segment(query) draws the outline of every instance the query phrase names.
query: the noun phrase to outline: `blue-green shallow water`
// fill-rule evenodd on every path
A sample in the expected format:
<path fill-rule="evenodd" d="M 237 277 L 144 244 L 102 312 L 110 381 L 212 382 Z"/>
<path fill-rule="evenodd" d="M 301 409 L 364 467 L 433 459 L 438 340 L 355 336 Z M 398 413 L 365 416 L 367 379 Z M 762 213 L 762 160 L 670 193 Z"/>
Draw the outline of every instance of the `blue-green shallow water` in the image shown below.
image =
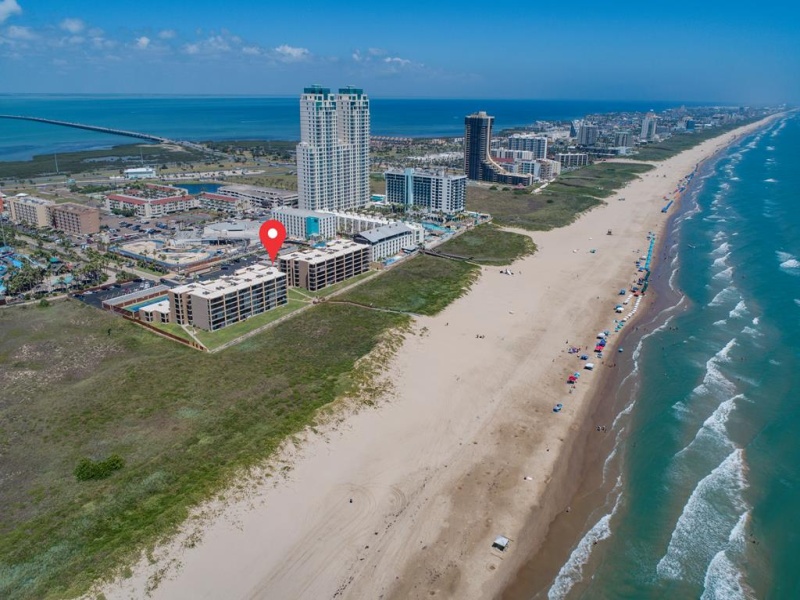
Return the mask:
<path fill-rule="evenodd" d="M 609 486 L 616 480 L 605 507 L 591 518 L 589 529 L 549 588 L 548 598 L 721 598 L 800 598 L 800 374 L 800 116 L 792 116 L 738 142 L 712 167 L 676 222 L 675 244 L 666 250 L 676 257 L 670 284 L 680 302 L 660 328 L 642 339 L 636 360 L 639 379 L 632 409 L 618 418 L 613 428 L 627 430 L 609 464 Z"/>

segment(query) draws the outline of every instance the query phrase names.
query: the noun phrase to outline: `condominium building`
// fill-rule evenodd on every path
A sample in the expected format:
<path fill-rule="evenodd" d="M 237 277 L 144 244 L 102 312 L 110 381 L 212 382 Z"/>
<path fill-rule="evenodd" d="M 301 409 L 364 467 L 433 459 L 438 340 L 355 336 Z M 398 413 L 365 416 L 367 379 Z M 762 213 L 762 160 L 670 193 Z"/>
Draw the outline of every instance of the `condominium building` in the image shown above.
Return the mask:
<path fill-rule="evenodd" d="M 491 136 L 492 124 L 494 117 L 490 116 L 483 110 L 465 117 L 465 134 L 464 143 L 465 147 L 464 166 L 464 171 L 469 180 L 492 182 L 510 185 L 530 185 L 533 178 L 529 175 L 521 175 L 510 173 L 504 169 L 490 156 Z"/>
<path fill-rule="evenodd" d="M 159 217 L 173 213 L 186 211 L 200 207 L 201 202 L 197 197 L 189 195 L 186 190 L 169 186 L 149 184 L 142 189 L 130 189 L 121 194 L 111 194 L 106 197 L 106 208 L 111 211 L 130 211 L 138 217 L 145 218 Z"/>
<path fill-rule="evenodd" d="M 316 291 L 358 275 L 369 270 L 370 256 L 370 246 L 346 240 L 334 240 L 322 248 L 314 248 L 302 250 L 279 256 L 279 269 L 287 275 L 289 286 L 306 288 L 310 291 Z"/>
<path fill-rule="evenodd" d="M 466 195 L 467 175 L 456 175 L 448 174 L 444 170 L 430 171 L 407 168 L 403 170 L 397 169 L 389 169 L 384 173 L 386 184 L 386 195 L 389 202 L 397 204 L 402 204 L 409 208 L 414 207 L 427 212 L 441 212 L 447 214 L 454 214 L 464 211 Z"/>
<path fill-rule="evenodd" d="M 641 132 L 639 137 L 640 141 L 653 141 L 656 135 L 657 121 L 657 116 L 653 113 L 648 113 L 642 120 Z"/>
<path fill-rule="evenodd" d="M 560 164 L 562 168 L 574 168 L 588 165 L 588 153 L 558 153 L 555 158 Z"/>
<path fill-rule="evenodd" d="M 619 131 L 615 133 L 615 138 L 614 147 L 629 147 L 633 146 L 631 133 L 628 131 Z"/>
<path fill-rule="evenodd" d="M 245 210 L 246 204 L 235 198 L 228 196 L 205 192 L 203 192 L 197 197 L 201 207 L 206 210 L 211 210 L 219 212 L 233 213 Z"/>
<path fill-rule="evenodd" d="M 352 235 L 382 226 L 397 222 L 396 220 L 391 220 L 378 216 L 369 214 L 354 212 L 342 212 L 332 211 L 331 214 L 335 215 L 337 232 L 341 234 Z M 412 231 L 413 237 L 413 245 L 418 245 L 424 243 L 425 237 L 425 229 L 421 224 L 408 221 L 402 221 L 404 225 Z"/>
<path fill-rule="evenodd" d="M 348 210 L 366 205 L 370 199 L 369 172 L 370 112 L 368 98 L 362 89 L 350 87 L 342 88 L 334 95 L 328 87 L 312 86 L 305 88 L 300 101 L 301 141 L 297 148 L 299 207 L 306 210 Z"/>
<path fill-rule="evenodd" d="M 296 239 L 333 239 L 336 235 L 336 217 L 333 213 L 304 210 L 292 207 L 280 207 L 271 210 L 271 217 L 284 225 L 288 237 Z"/>
<path fill-rule="evenodd" d="M 548 140 L 546 136 L 541 136 L 529 134 L 512 134 L 508 140 L 508 149 L 513 150 L 533 152 L 530 159 L 542 158 L 546 158 L 547 154 Z"/>
<path fill-rule="evenodd" d="M 539 176 L 540 180 L 547 181 L 554 179 L 561 173 L 561 165 L 559 161 L 547 159 L 538 159 L 536 162 L 540 165 Z"/>
<path fill-rule="evenodd" d="M 52 224 L 55 229 L 74 235 L 85 235 L 98 233 L 100 230 L 100 213 L 99 209 L 83 205 L 72 203 L 64 203 L 51 206 Z"/>
<path fill-rule="evenodd" d="M 362 232 L 354 236 L 354 241 L 360 243 L 370 246 L 370 256 L 372 261 L 378 261 L 384 258 L 395 255 L 405 249 L 411 249 L 415 248 L 413 232 L 407 226 L 402 223 L 394 223 L 367 230 Z"/>
<path fill-rule="evenodd" d="M 493 158 L 500 159 L 523 160 L 533 160 L 537 157 L 533 151 L 525 150 L 520 150 L 504 148 L 494 148 L 490 151 Z"/>
<path fill-rule="evenodd" d="M 171 320 L 180 324 L 188 324 L 210 331 L 217 330 L 287 303 L 287 279 L 285 274 L 273 267 L 257 264 L 234 271 L 231 275 L 212 280 L 195 282 L 173 288 L 168 293 Z"/>
<path fill-rule="evenodd" d="M 252 208 L 258 208 L 271 209 L 282 206 L 298 206 L 298 193 L 294 191 L 266 187 L 262 187 L 240 184 L 233 184 L 219 187 L 215 194 L 232 198 L 239 200 L 244 210 Z"/>
<path fill-rule="evenodd" d="M 590 123 L 582 122 L 577 130 L 578 145 L 585 146 L 594 146 L 599 136 L 599 128 L 595 125 Z"/>
<path fill-rule="evenodd" d="M 47 227 L 51 225 L 52 220 L 51 211 L 53 206 L 55 206 L 55 202 L 26 195 L 8 197 L 8 205 L 12 222 L 18 224 L 26 224 L 35 227 Z"/>

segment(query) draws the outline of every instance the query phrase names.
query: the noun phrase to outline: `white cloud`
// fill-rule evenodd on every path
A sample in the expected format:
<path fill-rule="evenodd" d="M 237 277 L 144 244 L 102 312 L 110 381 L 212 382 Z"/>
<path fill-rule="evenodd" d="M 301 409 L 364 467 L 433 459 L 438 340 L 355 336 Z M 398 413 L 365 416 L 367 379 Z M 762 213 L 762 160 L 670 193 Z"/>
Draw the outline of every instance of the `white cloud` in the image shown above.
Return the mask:
<path fill-rule="evenodd" d="M 163 40 L 167 40 L 174 39 L 177 35 L 176 31 L 171 29 L 167 29 L 159 32 L 158 37 Z"/>
<path fill-rule="evenodd" d="M 6 21 L 10 16 L 21 14 L 22 10 L 17 1 L 18 0 L 0 0 L 0 24 Z"/>
<path fill-rule="evenodd" d="M 412 61 L 398 57 L 387 57 L 382 60 L 386 63 L 403 67 L 411 65 Z"/>
<path fill-rule="evenodd" d="M 38 37 L 29 27 L 19 26 L 12 26 L 14 25 L 8 27 L 5 31 L 5 36 L 10 39 L 19 40 L 33 40 Z"/>
<path fill-rule="evenodd" d="M 83 31 L 85 27 L 85 23 L 81 19 L 75 18 L 65 18 L 60 24 L 60 28 L 74 35 L 79 33 Z"/>
<path fill-rule="evenodd" d="M 138 49 L 145 49 L 149 46 L 150 42 L 149 38 L 145 36 L 141 36 L 135 40 L 135 44 Z"/>
<path fill-rule="evenodd" d="M 183 51 L 187 54 L 191 55 L 195 55 L 200 53 L 200 45 L 196 43 L 192 44 L 185 44 L 183 47 Z"/>
<path fill-rule="evenodd" d="M 242 48 L 242 53 L 246 55 L 251 55 L 256 56 L 261 54 L 261 49 L 256 46 L 246 46 Z"/>
<path fill-rule="evenodd" d="M 386 54 L 387 52 L 386 50 L 379 48 L 370 48 L 369 47 L 368 52 L 371 56 L 382 56 Z"/>
<path fill-rule="evenodd" d="M 305 60 L 310 57 L 310 53 L 308 49 L 299 47 L 294 47 L 284 44 L 273 49 L 279 60 L 286 62 L 293 62 Z"/>

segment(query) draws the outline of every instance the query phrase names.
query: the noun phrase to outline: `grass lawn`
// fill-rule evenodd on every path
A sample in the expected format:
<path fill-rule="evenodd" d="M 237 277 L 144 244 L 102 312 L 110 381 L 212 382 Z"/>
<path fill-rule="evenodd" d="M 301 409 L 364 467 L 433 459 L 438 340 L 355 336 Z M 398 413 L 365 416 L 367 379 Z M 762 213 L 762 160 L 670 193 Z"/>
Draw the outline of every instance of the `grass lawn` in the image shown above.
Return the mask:
<path fill-rule="evenodd" d="M 516 233 L 502 231 L 496 226 L 492 224 L 484 224 L 465 232 L 437 247 L 437 250 L 469 258 L 475 262 L 486 265 L 509 265 L 517 259 L 535 253 L 536 247 L 530 237 Z"/>
<path fill-rule="evenodd" d="M 215 331 L 207 331 L 200 329 L 196 329 L 194 333 L 199 341 L 210 350 L 211 350 L 260 327 L 272 322 L 307 305 L 307 302 L 303 302 L 299 300 L 289 299 L 287 304 L 270 310 L 219 330 Z"/>
<path fill-rule="evenodd" d="M 179 337 L 188 341 L 195 342 L 192 338 L 179 324 L 175 323 L 149 323 L 149 325 L 162 330 L 175 336 Z"/>
<path fill-rule="evenodd" d="M 420 255 L 405 261 L 379 277 L 363 284 L 355 289 L 337 297 L 336 300 L 343 300 L 376 307 L 428 315 L 433 315 L 441 311 L 451 302 L 465 293 L 478 275 L 479 267 L 468 263 L 425 255 Z"/>
<path fill-rule="evenodd" d="M 529 230 L 548 230 L 570 224 L 583 212 L 600 204 L 618 189 L 641 174 L 652 169 L 652 165 L 629 163 L 599 163 L 564 174 L 538 194 L 531 194 L 529 190 L 492 190 L 483 186 L 468 186 L 467 191 L 467 209 L 492 214 L 495 224 L 517 227 Z"/>
<path fill-rule="evenodd" d="M 373 349 L 386 330 L 409 322 L 405 316 L 345 305 L 323 304 L 219 354 L 202 353 L 167 340 L 121 318 L 69 300 L 46 308 L 24 307 L 0 310 L 0 507 L 0 596 L 5 600 L 63 598 L 82 593 L 92 581 L 172 531 L 186 518 L 189 508 L 223 489 L 237 469 L 262 461 L 286 438 L 313 420 L 316 409 L 334 400 L 347 387 L 355 362 Z M 83 457 L 101 461 L 116 452 L 126 465 L 104 480 L 78 481 L 72 473 Z"/>
<path fill-rule="evenodd" d="M 375 271 L 370 271 L 366 273 L 363 273 L 354 277 L 314 292 L 303 290 L 303 292 L 313 297 L 325 297 L 342 289 L 343 288 L 358 282 L 372 275 L 375 275 Z"/>

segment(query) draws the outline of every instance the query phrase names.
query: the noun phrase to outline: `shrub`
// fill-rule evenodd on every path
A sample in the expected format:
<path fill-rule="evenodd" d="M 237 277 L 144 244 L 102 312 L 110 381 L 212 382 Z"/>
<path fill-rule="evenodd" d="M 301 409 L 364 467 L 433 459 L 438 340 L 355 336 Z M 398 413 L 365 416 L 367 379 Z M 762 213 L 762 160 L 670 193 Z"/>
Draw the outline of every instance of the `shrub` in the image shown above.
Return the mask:
<path fill-rule="evenodd" d="M 124 460 L 117 454 L 113 454 L 106 459 L 101 461 L 95 461 L 89 458 L 83 458 L 78 464 L 74 471 L 74 475 L 79 481 L 83 481 L 105 479 L 112 475 L 114 471 L 121 470 L 124 466 Z"/>

